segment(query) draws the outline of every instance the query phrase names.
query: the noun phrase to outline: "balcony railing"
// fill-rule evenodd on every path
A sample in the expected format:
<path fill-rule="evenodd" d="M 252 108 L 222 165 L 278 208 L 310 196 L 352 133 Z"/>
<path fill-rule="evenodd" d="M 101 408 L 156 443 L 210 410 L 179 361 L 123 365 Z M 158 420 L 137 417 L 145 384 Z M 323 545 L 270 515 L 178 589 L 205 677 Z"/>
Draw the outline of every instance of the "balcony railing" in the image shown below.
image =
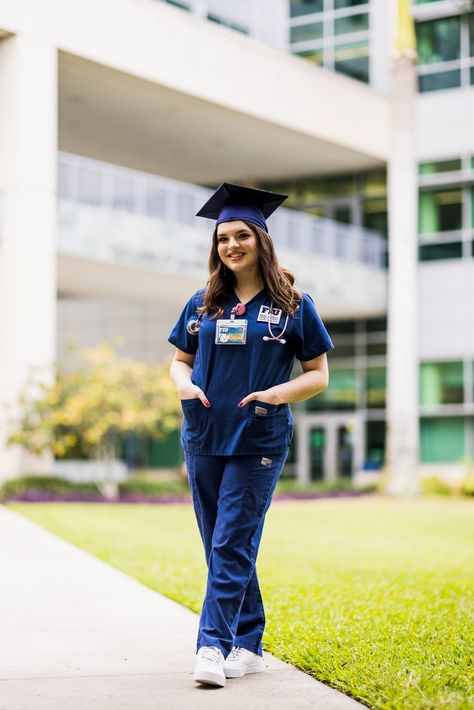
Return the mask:
<path fill-rule="evenodd" d="M 213 223 L 194 216 L 213 191 L 201 187 L 67 153 L 60 153 L 58 169 L 58 196 L 61 201 L 145 216 L 191 227 L 199 240 L 198 234 L 207 234 L 207 240 Z M 277 246 L 304 254 L 322 255 L 336 259 L 361 263 L 381 269 L 385 269 L 386 242 L 378 233 L 352 225 L 347 225 L 293 210 L 281 208 L 269 219 L 269 230 Z M 148 247 L 153 250 L 153 245 L 148 240 Z"/>

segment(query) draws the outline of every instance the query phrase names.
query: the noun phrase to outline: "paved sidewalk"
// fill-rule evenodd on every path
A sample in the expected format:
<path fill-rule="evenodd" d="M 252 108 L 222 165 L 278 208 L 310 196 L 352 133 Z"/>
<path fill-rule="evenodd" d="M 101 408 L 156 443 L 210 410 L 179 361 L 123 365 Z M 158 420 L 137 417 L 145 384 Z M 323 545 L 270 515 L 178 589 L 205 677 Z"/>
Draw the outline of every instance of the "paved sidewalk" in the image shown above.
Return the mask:
<path fill-rule="evenodd" d="M 286 710 L 305 708 L 328 710 L 364 707 L 265 652 L 267 672 L 229 681 L 223 689 L 197 685 L 192 680 L 198 617 L 190 611 L 0 505 L 0 710 L 200 710 L 204 708 Z"/>

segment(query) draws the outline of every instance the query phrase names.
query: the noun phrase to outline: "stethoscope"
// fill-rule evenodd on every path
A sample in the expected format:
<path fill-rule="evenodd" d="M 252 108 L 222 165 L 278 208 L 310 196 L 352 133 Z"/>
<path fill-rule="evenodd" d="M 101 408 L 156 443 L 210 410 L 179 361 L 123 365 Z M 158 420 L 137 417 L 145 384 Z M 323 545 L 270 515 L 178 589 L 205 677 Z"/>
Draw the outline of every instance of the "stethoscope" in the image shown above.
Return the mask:
<path fill-rule="evenodd" d="M 285 322 L 281 332 L 279 335 L 274 334 L 271 327 L 270 318 L 273 308 L 273 302 L 271 302 L 269 314 L 269 318 L 267 324 L 268 326 L 269 336 L 263 336 L 263 341 L 276 341 L 285 344 L 287 340 L 282 337 L 284 334 L 287 328 L 289 317 L 287 313 L 286 315 Z M 197 318 L 190 319 L 187 323 L 186 329 L 189 334 L 194 335 L 198 333 L 200 328 L 200 321 L 203 314 L 199 314 Z M 234 320 L 236 315 L 240 317 L 244 315 L 246 311 L 245 304 L 239 303 L 231 309 L 231 319 Z"/>

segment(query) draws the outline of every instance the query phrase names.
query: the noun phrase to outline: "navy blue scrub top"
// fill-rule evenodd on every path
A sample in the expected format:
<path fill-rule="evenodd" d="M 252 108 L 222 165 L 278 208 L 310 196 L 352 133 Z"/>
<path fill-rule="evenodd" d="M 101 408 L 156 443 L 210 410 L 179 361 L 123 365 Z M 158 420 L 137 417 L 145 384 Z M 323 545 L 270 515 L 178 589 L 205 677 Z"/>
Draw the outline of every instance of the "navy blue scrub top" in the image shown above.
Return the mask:
<path fill-rule="evenodd" d="M 277 341 L 264 341 L 262 336 L 269 335 L 267 323 L 256 321 L 262 305 L 271 306 L 264 288 L 246 303 L 246 313 L 239 317 L 248 320 L 246 344 L 233 345 L 215 344 L 216 317 L 202 316 L 198 334 L 189 334 L 186 327 L 189 320 L 197 317 L 197 307 L 203 305 L 204 289 L 200 289 L 189 299 L 168 339 L 176 348 L 195 356 L 192 372 L 192 382 L 201 388 L 212 405 L 207 409 L 198 398 L 181 400 L 184 418 L 181 433 L 181 442 L 185 450 L 194 454 L 222 456 L 268 454 L 282 453 L 289 445 L 293 431 L 293 417 L 288 403 L 277 405 L 253 401 L 239 408 L 238 403 L 251 392 L 264 390 L 290 380 L 295 358 L 301 361 L 310 360 L 335 348 L 310 296 L 303 292 L 300 305 L 294 316 L 289 317 L 283 344 Z M 218 318 L 229 319 L 233 308 L 240 300 L 233 294 L 224 302 L 224 313 Z M 278 337 L 286 320 L 283 312 L 279 324 L 271 324 L 272 332 Z"/>

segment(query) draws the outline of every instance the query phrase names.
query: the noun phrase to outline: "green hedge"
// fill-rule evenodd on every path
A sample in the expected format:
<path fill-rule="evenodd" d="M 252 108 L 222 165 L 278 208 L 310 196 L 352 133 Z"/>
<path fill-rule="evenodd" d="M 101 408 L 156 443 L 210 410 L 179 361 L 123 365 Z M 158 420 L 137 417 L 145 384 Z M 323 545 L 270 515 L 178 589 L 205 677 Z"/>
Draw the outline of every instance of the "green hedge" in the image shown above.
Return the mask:
<path fill-rule="evenodd" d="M 28 475 L 4 481 L 0 489 L 0 500 L 4 501 L 18 498 L 36 500 L 56 498 L 61 499 L 65 497 L 78 500 L 83 499 L 90 500 L 101 499 L 102 497 L 97 485 L 94 483 L 74 483 L 55 476 Z"/>

